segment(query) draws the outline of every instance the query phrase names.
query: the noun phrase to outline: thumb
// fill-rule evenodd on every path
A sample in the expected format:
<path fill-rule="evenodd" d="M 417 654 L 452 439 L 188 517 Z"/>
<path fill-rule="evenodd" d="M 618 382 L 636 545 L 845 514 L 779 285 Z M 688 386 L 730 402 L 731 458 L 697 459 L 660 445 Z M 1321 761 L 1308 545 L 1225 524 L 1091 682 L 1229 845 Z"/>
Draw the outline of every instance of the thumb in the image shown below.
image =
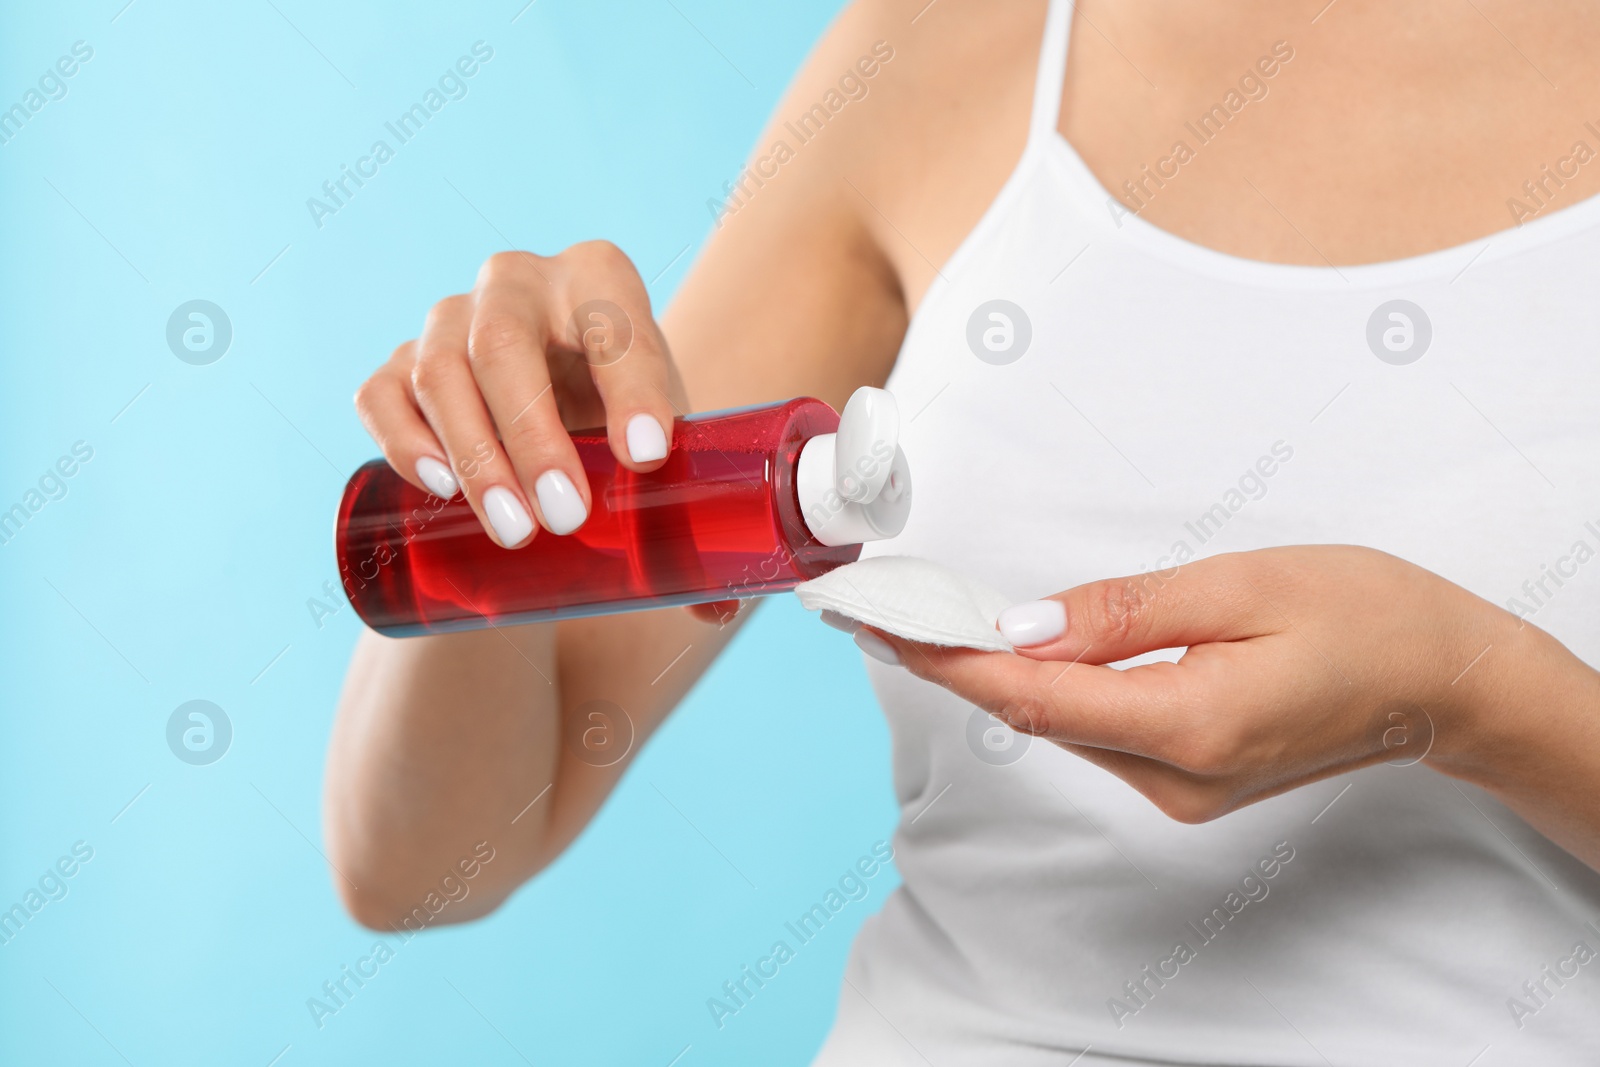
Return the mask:
<path fill-rule="evenodd" d="M 1001 613 L 996 624 L 1003 636 L 1029 658 L 1109 664 L 1155 650 L 1258 636 L 1276 629 L 1262 611 L 1266 606 L 1251 584 L 1236 557 L 1212 557 L 1172 570 L 1090 582 L 1042 600 L 1015 605 Z"/>

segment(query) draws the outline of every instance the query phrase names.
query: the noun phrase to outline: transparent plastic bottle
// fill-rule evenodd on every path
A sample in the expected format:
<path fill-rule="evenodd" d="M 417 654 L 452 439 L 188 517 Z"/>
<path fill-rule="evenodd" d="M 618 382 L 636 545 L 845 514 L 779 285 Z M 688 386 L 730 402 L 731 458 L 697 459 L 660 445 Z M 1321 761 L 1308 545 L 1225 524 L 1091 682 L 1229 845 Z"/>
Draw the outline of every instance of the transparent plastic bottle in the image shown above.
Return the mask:
<path fill-rule="evenodd" d="M 462 496 L 447 500 L 416 489 L 379 459 L 360 467 L 347 485 L 337 516 L 335 548 L 344 589 L 359 617 L 374 630 L 392 636 L 409 636 L 737 599 L 783 591 L 859 557 L 861 541 L 895 536 L 903 528 L 912 501 L 909 468 L 897 444 L 898 418 L 892 397 L 880 389 L 861 389 L 851 399 L 842 418 L 822 401 L 804 398 L 778 404 L 678 419 L 667 461 L 656 471 L 639 474 L 617 464 L 602 429 L 572 434 L 590 486 L 593 506 L 585 523 L 569 536 L 540 531 L 525 547 L 508 551 L 492 541 Z"/>

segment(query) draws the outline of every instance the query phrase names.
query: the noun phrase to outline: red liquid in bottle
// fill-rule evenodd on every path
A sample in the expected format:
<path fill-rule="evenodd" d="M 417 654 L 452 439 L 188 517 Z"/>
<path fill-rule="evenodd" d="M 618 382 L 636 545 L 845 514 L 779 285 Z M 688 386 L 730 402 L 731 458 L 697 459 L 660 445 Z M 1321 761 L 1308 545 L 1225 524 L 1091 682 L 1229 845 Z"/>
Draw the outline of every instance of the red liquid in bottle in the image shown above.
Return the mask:
<path fill-rule="evenodd" d="M 358 615 L 373 629 L 391 636 L 408 636 L 733 599 L 786 590 L 859 557 L 861 545 L 824 546 L 813 538 L 802 517 L 793 475 L 801 448 L 810 437 L 836 431 L 840 417 L 823 402 L 805 398 L 765 407 L 678 419 L 666 464 L 652 473 L 638 474 L 617 464 L 602 429 L 572 434 L 591 487 L 592 507 L 587 522 L 571 535 L 558 536 L 542 530 L 523 548 L 508 551 L 492 541 L 464 499 L 443 500 L 410 485 L 379 459 L 362 466 L 346 486 L 336 526 L 336 551 L 345 590 Z"/>

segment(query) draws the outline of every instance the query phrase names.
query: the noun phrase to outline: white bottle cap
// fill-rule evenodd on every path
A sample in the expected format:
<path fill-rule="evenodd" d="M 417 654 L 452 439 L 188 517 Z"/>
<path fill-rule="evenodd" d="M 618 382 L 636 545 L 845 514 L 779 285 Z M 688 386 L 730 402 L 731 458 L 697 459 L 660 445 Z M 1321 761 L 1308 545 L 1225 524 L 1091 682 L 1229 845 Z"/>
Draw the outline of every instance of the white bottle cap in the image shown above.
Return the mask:
<path fill-rule="evenodd" d="M 843 411 L 837 433 L 819 435 L 808 440 L 802 450 L 796 472 L 797 491 L 803 517 L 813 536 L 824 545 L 837 547 L 894 537 L 903 530 L 911 508 L 912 490 L 908 461 L 898 445 L 899 413 L 892 395 L 881 389 L 862 387 L 853 394 Z"/>

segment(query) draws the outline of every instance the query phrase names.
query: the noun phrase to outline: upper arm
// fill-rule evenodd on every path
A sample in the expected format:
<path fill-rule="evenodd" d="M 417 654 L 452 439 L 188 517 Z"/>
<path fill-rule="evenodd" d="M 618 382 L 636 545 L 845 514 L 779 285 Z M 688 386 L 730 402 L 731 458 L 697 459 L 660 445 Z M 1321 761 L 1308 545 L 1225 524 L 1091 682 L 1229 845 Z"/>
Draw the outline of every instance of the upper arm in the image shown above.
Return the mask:
<path fill-rule="evenodd" d="M 875 42 L 883 53 L 880 2 L 850 5 L 816 45 L 761 132 L 700 255 L 662 321 L 693 407 L 703 411 L 810 394 L 838 407 L 862 384 L 880 385 L 891 371 L 909 315 L 894 264 L 869 219 L 873 209 L 862 194 L 884 145 L 879 87 L 894 71 L 873 56 Z M 802 129 L 799 121 L 819 104 L 821 108 Z M 847 74 L 855 100 L 839 88 Z"/>
<path fill-rule="evenodd" d="M 770 176 L 743 183 L 746 191 L 719 220 L 671 306 L 660 318 L 693 410 L 705 411 L 811 395 L 840 408 L 857 386 L 884 382 L 906 329 L 907 313 L 893 264 L 863 216 L 870 209 L 847 179 L 871 172 L 871 97 L 850 103 L 811 141 L 801 145 L 783 123 L 826 94 L 873 46 L 870 4 L 849 8 L 814 49 L 758 140 L 749 164 Z M 698 620 L 680 608 L 561 622 L 558 643 L 562 737 L 570 741 L 588 730 L 615 729 L 637 748 L 661 722 L 730 640 L 739 623 L 720 627 Z M 548 862 L 582 830 L 627 766 L 628 759 L 601 768 L 564 740 L 543 821 L 543 862 Z M 782 141 L 793 154 L 774 149 Z"/>
<path fill-rule="evenodd" d="M 816 45 L 760 135 L 743 172 L 752 175 L 721 218 L 661 322 L 694 410 L 704 411 L 810 395 L 839 408 L 858 386 L 885 382 L 904 338 L 912 304 L 986 206 L 1023 149 L 1042 4 L 954 3 L 929 10 L 923 0 L 861 0 L 846 9 Z M 734 626 L 718 629 L 675 609 L 561 623 L 559 644 L 563 733 L 570 737 L 594 727 L 588 702 L 601 700 L 625 712 L 636 745 L 652 732 L 731 638 Z M 582 829 L 627 764 L 593 769 L 564 744 L 547 834 L 551 856 Z M 796 135 L 801 115 L 815 115 L 805 142 Z M 818 105 L 830 115 L 818 128 Z"/>

